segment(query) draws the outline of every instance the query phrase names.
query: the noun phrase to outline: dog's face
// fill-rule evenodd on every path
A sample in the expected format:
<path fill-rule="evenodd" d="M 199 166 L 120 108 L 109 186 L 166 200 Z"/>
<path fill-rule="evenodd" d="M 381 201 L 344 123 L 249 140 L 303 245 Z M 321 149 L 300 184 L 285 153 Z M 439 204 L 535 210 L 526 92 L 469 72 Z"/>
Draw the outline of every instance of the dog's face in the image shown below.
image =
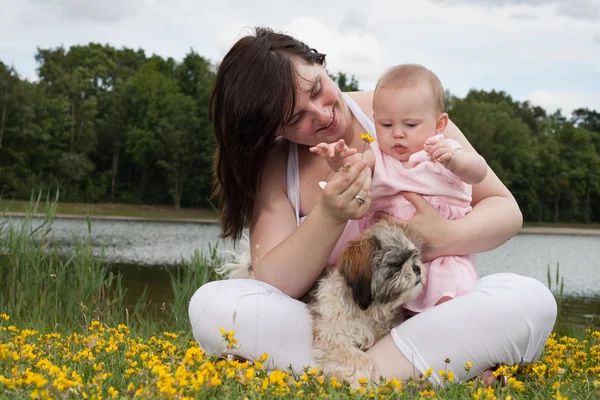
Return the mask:
<path fill-rule="evenodd" d="M 366 310 L 371 304 L 387 304 L 393 302 L 399 305 L 418 296 L 424 283 L 424 267 L 421 261 L 420 245 L 421 241 L 417 234 L 402 224 L 393 222 L 381 221 L 365 232 L 359 237 L 349 242 L 346 248 L 341 255 L 337 266 L 352 292 L 353 298 L 362 310 Z"/>

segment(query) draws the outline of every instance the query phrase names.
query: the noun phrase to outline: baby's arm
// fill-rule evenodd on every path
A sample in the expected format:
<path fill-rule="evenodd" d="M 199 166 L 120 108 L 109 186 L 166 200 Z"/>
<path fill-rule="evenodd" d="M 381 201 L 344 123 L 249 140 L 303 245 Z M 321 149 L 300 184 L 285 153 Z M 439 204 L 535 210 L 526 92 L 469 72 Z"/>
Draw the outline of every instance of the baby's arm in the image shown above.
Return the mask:
<path fill-rule="evenodd" d="M 425 142 L 424 148 L 432 161 L 437 161 L 465 182 L 473 185 L 482 182 L 486 176 L 488 168 L 486 161 L 482 156 L 475 152 L 466 152 L 461 149 L 454 150 L 450 145 L 443 140 L 436 141 L 431 139 Z"/>
<path fill-rule="evenodd" d="M 335 171 L 352 161 L 353 157 L 357 152 L 358 149 L 350 148 L 346 145 L 344 140 L 342 139 L 334 143 L 321 143 L 309 149 L 310 151 L 319 155 L 323 158 L 327 160 L 330 168 Z"/>

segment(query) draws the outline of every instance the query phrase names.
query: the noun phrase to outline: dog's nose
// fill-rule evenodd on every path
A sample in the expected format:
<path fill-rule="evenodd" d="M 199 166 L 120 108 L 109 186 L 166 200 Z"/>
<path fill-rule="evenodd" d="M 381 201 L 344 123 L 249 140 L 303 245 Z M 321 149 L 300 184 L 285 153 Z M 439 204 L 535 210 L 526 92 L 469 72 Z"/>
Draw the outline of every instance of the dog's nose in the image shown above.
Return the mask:
<path fill-rule="evenodd" d="M 412 268 L 414 273 L 418 275 L 421 273 L 421 269 L 420 266 L 416 265 L 412 265 L 414 266 Z"/>

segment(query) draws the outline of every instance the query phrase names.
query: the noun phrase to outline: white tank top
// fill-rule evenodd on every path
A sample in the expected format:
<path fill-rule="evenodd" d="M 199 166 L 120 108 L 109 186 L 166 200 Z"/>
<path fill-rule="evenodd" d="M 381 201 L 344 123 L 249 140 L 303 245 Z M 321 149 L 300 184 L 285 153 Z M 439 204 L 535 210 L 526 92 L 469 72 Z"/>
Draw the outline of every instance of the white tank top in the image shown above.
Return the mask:
<path fill-rule="evenodd" d="M 300 194 L 299 179 L 298 156 L 297 144 L 291 141 L 288 153 L 286 183 L 287 181 L 287 196 L 295 212 L 297 224 L 298 226 L 307 217 L 305 216 L 300 217 Z M 347 95 L 347 94 L 342 93 L 344 99 L 349 108 L 352 113 L 363 127 L 372 137 L 376 137 L 375 128 L 373 123 L 353 100 Z"/>

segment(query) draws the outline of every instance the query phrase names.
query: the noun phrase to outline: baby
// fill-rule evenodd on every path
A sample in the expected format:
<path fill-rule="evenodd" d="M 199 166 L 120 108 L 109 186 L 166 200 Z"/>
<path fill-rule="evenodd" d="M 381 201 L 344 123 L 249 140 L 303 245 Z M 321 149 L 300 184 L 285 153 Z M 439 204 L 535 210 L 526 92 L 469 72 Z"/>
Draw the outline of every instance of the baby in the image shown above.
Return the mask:
<path fill-rule="evenodd" d="M 427 69 L 419 65 L 406 64 L 393 67 L 380 78 L 375 90 L 373 103 L 375 130 L 367 135 L 367 142 L 373 134 L 376 140 L 361 154 L 347 146 L 343 140 L 330 144 L 322 143 L 309 149 L 327 160 L 331 169 L 335 170 L 357 157 L 366 159 L 373 172 L 371 193 L 372 203 L 365 217 L 358 221 L 350 221 L 330 259 L 335 260 L 348 241 L 373 224 L 379 212 L 384 212 L 404 221 L 410 219 L 417 210 L 401 194 L 406 191 L 419 193 L 447 219 L 458 219 L 470 212 L 472 185 L 482 182 L 487 173 L 488 166 L 484 159 L 475 152 L 462 151 L 459 142 L 444 138 L 443 134 L 448 122 L 448 116 L 444 111 L 444 89 L 438 77 Z M 425 264 L 426 285 L 420 297 L 404 305 L 407 310 L 418 313 L 463 294 L 470 290 L 477 279 L 473 255 L 461 256 L 443 256 Z"/>

